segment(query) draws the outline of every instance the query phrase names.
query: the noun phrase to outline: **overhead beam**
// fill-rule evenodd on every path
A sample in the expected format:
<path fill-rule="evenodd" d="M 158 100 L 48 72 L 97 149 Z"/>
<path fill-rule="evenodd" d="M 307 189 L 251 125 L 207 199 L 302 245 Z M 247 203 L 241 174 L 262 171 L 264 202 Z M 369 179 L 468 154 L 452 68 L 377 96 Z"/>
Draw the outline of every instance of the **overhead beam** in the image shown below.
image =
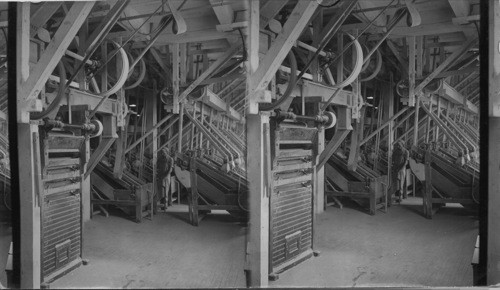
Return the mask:
<path fill-rule="evenodd" d="M 111 30 L 124 10 L 127 5 L 129 4 L 130 0 L 120 1 L 116 2 L 112 8 L 101 21 L 100 23 L 94 30 L 82 45 L 81 51 L 85 51 L 89 48 L 95 47 L 101 39 L 103 39 L 107 33 Z"/>
<path fill-rule="evenodd" d="M 414 27 L 398 26 L 394 28 L 394 29 L 388 37 L 389 39 L 413 36 L 435 35 L 452 33 L 457 32 L 464 32 L 477 33 L 473 27 L 456 25 L 451 22 L 428 23 L 422 24 L 418 26 Z M 365 29 L 366 24 L 362 23 L 358 23 L 354 24 L 348 24 L 341 26 L 341 31 L 348 32 L 356 29 L 361 30 Z M 384 33 L 384 28 L 371 27 L 366 30 L 367 33 L 376 34 L 380 34 Z"/>
<path fill-rule="evenodd" d="M 263 29 L 268 25 L 270 20 L 274 18 L 282 8 L 286 5 L 289 0 L 274 0 L 272 1 L 268 1 L 264 4 L 262 6 L 260 9 L 260 21 L 259 25 L 261 29 Z"/>
<path fill-rule="evenodd" d="M 27 101 L 35 99 L 47 81 L 51 73 L 57 65 L 66 50 L 90 12 L 95 3 L 93 0 L 89 2 L 74 2 L 74 3 L 55 34 L 53 38 L 45 50 L 37 64 L 31 69 L 29 77 L 26 82 L 22 85 L 21 94 L 26 102 Z"/>
<path fill-rule="evenodd" d="M 276 38 L 262 60 L 256 72 L 251 75 L 251 83 L 253 84 L 249 92 L 249 111 L 255 114 L 258 110 L 258 98 L 262 95 L 256 92 L 266 89 L 270 81 L 278 69 L 293 45 L 309 22 L 318 5 L 317 1 L 299 0 L 283 28 L 282 31 Z M 259 100 L 263 102 L 267 100 Z"/>
<path fill-rule="evenodd" d="M 39 28 L 46 24 L 46 23 L 55 13 L 61 6 L 62 2 L 44 2 L 36 11 L 32 11 L 30 21 L 30 36 L 33 37 L 37 32 Z"/>
<path fill-rule="evenodd" d="M 333 137 L 328 143 L 318 158 L 318 162 L 316 166 L 316 170 L 319 170 L 323 168 L 323 167 L 329 159 L 339 147 L 340 145 L 351 131 L 352 130 L 342 129 L 337 129 L 337 130 Z"/>
<path fill-rule="evenodd" d="M 427 84 L 443 71 L 451 64 L 469 50 L 476 42 L 477 38 L 474 38 L 467 41 L 458 49 L 443 62 L 431 73 L 420 83 L 418 85 L 415 89 L 415 94 L 419 94 Z"/>
<path fill-rule="evenodd" d="M 471 102 L 467 100 L 464 96 L 457 91 L 450 85 L 447 82 L 443 82 L 443 87 L 440 89 L 439 94 L 452 103 L 459 104 L 465 104 L 464 107 L 465 110 L 471 113 L 478 114 L 479 110 L 477 106 L 476 106 Z"/>
<path fill-rule="evenodd" d="M 206 70 L 194 81 L 180 94 L 179 98 L 179 102 L 183 102 L 192 91 L 203 81 L 207 78 L 220 67 L 226 62 L 240 49 L 240 48 L 239 44 L 235 46 L 231 47 L 225 54 L 216 61 Z"/>
<path fill-rule="evenodd" d="M 165 73 L 167 76 L 166 78 L 169 84 L 172 84 L 172 71 L 171 73 L 172 68 L 170 68 L 166 65 L 157 49 L 154 47 L 152 47 L 149 51 L 153 57 Z"/>
<path fill-rule="evenodd" d="M 472 66 L 473 67 L 468 67 L 463 69 L 450 71 L 442 72 L 435 77 L 437 78 L 446 78 L 446 77 L 459 75 L 470 74 L 473 72 L 478 71 L 478 67 Z"/>

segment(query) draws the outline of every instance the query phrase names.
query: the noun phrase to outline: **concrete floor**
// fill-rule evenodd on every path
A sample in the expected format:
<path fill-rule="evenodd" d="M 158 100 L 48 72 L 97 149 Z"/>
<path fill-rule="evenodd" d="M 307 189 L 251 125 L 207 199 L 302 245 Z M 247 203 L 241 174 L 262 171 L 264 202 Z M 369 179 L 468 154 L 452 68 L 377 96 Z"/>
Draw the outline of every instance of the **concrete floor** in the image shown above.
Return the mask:
<path fill-rule="evenodd" d="M 86 236 L 84 243 L 85 258 L 91 260 L 88 265 L 80 267 L 51 284 L 50 288 L 84 288 L 93 287 L 116 288 L 160 288 L 245 287 L 245 277 L 243 269 L 244 253 L 245 228 L 225 214 L 213 214 L 203 219 L 198 228 L 188 224 L 187 206 L 175 205 L 168 213 L 162 212 L 153 217 L 153 221 L 145 220 L 140 224 L 115 216 L 108 217 L 96 216 L 85 226 Z"/>
<path fill-rule="evenodd" d="M 269 283 L 274 287 L 299 286 L 322 287 L 326 286 L 345 287 L 358 286 L 362 287 L 399 286 L 472 286 L 472 268 L 470 264 L 478 231 L 478 221 L 466 210 L 459 205 L 450 205 L 439 210 L 431 221 L 421 216 L 421 198 L 409 198 L 400 205 L 391 207 L 386 215 L 380 211 L 374 216 L 362 213 L 351 204 L 344 204 L 355 208 L 328 207 L 325 213 L 318 216 L 315 249 L 321 252 L 320 256 L 312 258 L 281 274 L 279 280 Z"/>
<path fill-rule="evenodd" d="M 479 223 L 464 208 L 447 207 L 440 210 L 431 221 L 421 217 L 421 199 L 410 198 L 401 205 L 391 207 L 386 215 L 380 212 L 373 216 L 368 215 L 353 203 L 345 202 L 342 210 L 336 207 L 328 207 L 325 213 L 318 216 L 316 247 L 321 253 L 319 257 L 312 258 L 281 274 L 279 280 L 270 283 L 270 287 L 309 286 L 316 287 L 371 286 L 472 286 L 472 270 L 470 264 Z M 85 227 L 84 250 L 90 265 L 80 267 L 51 284 L 51 288 L 85 288 L 94 287 L 117 288 L 156 288 L 245 287 L 245 278 L 243 270 L 244 258 L 245 228 L 227 215 L 219 214 L 207 216 L 197 228 L 187 224 L 186 205 L 176 205 L 168 211 L 157 214 L 152 221 L 146 220 L 139 225 L 121 216 L 95 216 Z M 4 261 L 0 261 L 0 266 L 3 273 Z"/>

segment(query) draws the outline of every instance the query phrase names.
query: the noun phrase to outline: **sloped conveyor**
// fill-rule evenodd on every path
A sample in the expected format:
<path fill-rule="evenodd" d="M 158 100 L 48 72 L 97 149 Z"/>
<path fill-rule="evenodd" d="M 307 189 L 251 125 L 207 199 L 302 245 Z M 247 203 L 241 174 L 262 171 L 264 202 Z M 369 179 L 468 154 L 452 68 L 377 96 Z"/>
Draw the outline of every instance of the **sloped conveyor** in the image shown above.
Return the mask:
<path fill-rule="evenodd" d="M 327 196 L 338 197 L 342 196 L 351 198 L 368 209 L 370 214 L 374 215 L 378 209 L 382 209 L 387 210 L 387 175 L 380 175 L 363 164 L 359 163 L 356 171 L 349 171 L 347 167 L 347 161 L 334 154 L 325 165 L 325 177 L 330 189 L 325 191 Z"/>
<path fill-rule="evenodd" d="M 189 168 L 190 176 L 189 208 L 190 220 L 193 225 L 197 226 L 204 214 L 214 210 L 227 210 L 231 215 L 240 219 L 247 219 L 248 208 L 247 199 L 248 188 L 246 178 L 235 171 L 227 172 L 220 169 L 224 166 L 206 157 L 200 157 L 183 155 L 178 157 L 178 164 L 182 163 L 180 167 L 185 169 Z"/>
<path fill-rule="evenodd" d="M 126 213 L 134 217 L 136 222 L 141 222 L 142 218 L 146 216 L 152 217 L 153 200 L 152 191 L 152 183 L 147 183 L 124 170 L 122 179 L 115 178 L 113 175 L 113 170 L 102 163 L 99 163 L 91 174 L 91 183 L 93 191 L 92 205 L 101 205 L 108 204 L 116 206 Z"/>
<path fill-rule="evenodd" d="M 424 203 L 424 213 L 427 218 L 431 218 L 436 210 L 436 206 L 433 210 L 433 205 L 442 205 L 446 203 L 459 203 L 468 208 L 476 210 L 479 203 L 479 172 L 466 167 L 460 166 L 452 162 L 441 152 L 428 149 L 424 151 L 421 149 L 413 152 L 410 167 L 419 180 L 425 183 L 425 191 L 423 195 Z"/>

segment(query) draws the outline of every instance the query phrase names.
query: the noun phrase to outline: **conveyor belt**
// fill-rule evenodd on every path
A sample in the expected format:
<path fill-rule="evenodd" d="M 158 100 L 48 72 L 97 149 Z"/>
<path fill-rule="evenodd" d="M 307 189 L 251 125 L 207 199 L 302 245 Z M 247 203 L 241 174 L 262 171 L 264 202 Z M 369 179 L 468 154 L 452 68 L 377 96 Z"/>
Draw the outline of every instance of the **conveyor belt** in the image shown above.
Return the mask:
<path fill-rule="evenodd" d="M 248 208 L 247 197 L 248 188 L 246 179 L 236 173 L 230 172 L 227 173 L 220 170 L 221 165 L 203 158 L 194 158 L 196 164 L 192 164 L 196 167 L 196 185 L 198 193 L 205 201 L 212 205 L 227 206 L 233 206 L 240 209 L 238 210 L 227 210 L 232 215 L 238 217 L 246 216 L 245 209 Z"/>
<path fill-rule="evenodd" d="M 341 196 L 348 197 L 360 204 L 362 206 L 369 209 L 370 214 L 375 214 L 376 210 L 382 208 L 386 209 L 386 201 L 385 197 L 387 189 L 387 176 L 379 174 L 368 167 L 363 163 L 359 161 L 356 171 L 349 171 L 347 165 L 347 161 L 334 154 L 325 164 L 325 177 L 328 183 L 334 187 L 332 191 L 327 191 L 327 194 L 340 197 Z"/>
<path fill-rule="evenodd" d="M 446 158 L 439 154 L 432 152 L 431 159 L 431 165 L 432 171 L 431 175 L 432 185 L 440 194 L 447 198 L 459 200 L 468 200 L 471 202 L 461 203 L 466 207 L 475 208 L 477 207 L 479 194 L 478 192 L 479 188 L 479 173 L 469 170 L 470 168 L 459 166 L 451 162 Z"/>

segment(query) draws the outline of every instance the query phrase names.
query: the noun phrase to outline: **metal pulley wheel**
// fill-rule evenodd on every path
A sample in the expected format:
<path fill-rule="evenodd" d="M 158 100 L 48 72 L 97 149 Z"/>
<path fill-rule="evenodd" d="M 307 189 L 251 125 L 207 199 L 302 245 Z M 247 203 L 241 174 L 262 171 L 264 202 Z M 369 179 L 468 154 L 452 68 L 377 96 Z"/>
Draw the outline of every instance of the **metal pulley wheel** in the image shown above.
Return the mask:
<path fill-rule="evenodd" d="M 334 112 L 329 111 L 325 111 L 323 115 L 328 117 L 328 121 L 324 124 L 325 129 L 329 129 L 334 127 L 336 124 L 337 119 L 335 114 L 334 113 Z"/>
<path fill-rule="evenodd" d="M 116 93 L 123 87 L 128 77 L 129 73 L 129 60 L 126 52 L 123 47 L 122 47 L 113 41 L 109 41 L 116 49 L 109 53 L 106 61 L 100 61 L 100 67 L 90 72 L 90 76 L 87 76 L 87 80 L 90 84 L 89 87 L 92 93 L 102 97 L 106 97 Z M 115 73 L 118 74 L 118 68 L 121 68 L 118 77 L 110 75 L 110 71 L 109 64 L 114 62 L 108 59 L 109 56 L 118 57 L 120 64 L 115 66 Z M 102 84 L 103 77 L 96 77 L 100 74 L 103 74 L 106 73 L 106 79 L 113 81 L 115 82 L 112 84 L 110 89 L 101 92 L 101 87 L 108 87 L 110 86 L 109 80 L 106 86 Z M 106 62 L 108 67 L 104 72 L 103 70 Z M 119 53 L 115 53 L 117 49 Z M 98 79 L 101 83 L 97 82 Z"/>
<path fill-rule="evenodd" d="M 363 51 L 361 46 L 357 39 L 349 33 L 344 33 L 349 37 L 350 37 L 353 42 L 353 51 L 356 55 L 355 61 L 354 68 L 350 74 L 345 80 L 334 85 L 331 87 L 337 88 L 341 88 L 345 87 L 349 85 L 356 80 L 361 72 L 363 65 Z"/>
<path fill-rule="evenodd" d="M 90 132 L 89 137 L 92 138 L 96 137 L 101 136 L 101 135 L 103 131 L 103 124 L 98 120 L 96 119 L 94 119 L 89 122 L 96 127 L 95 128 L 95 129 Z"/>
<path fill-rule="evenodd" d="M 173 103 L 173 95 L 172 88 L 168 87 L 164 87 L 160 92 L 160 99 L 164 105 L 172 105 Z"/>
<path fill-rule="evenodd" d="M 65 87 L 67 78 L 66 77 L 66 70 L 63 61 L 61 60 L 58 64 L 57 68 L 59 75 L 59 84 L 57 94 L 55 98 L 53 100 L 46 108 L 46 109 L 41 112 L 33 112 L 30 114 L 30 118 L 34 120 L 38 120 L 43 118 L 47 116 L 51 113 L 56 109 L 59 109 L 59 104 L 60 104 L 65 92 Z"/>
<path fill-rule="evenodd" d="M 408 97 L 409 93 L 409 87 L 408 80 L 406 79 L 401 79 L 396 85 L 396 90 L 397 94 L 401 97 Z"/>
<path fill-rule="evenodd" d="M 280 99 L 276 100 L 276 102 L 269 104 L 260 104 L 259 106 L 259 110 L 266 111 L 271 110 L 277 107 L 287 99 L 288 99 L 295 86 L 295 84 L 297 80 L 297 62 L 294 54 L 292 48 L 287 55 L 287 59 L 290 65 L 290 70 L 291 70 L 287 88 Z"/>
<path fill-rule="evenodd" d="M 146 64 L 143 57 L 139 61 L 138 73 L 136 73 L 136 66 L 130 68 L 129 72 L 127 76 L 127 81 L 131 81 L 134 79 L 136 80 L 129 85 L 124 86 L 124 89 L 127 90 L 132 89 L 138 86 L 144 79 L 146 72 Z M 133 57 L 129 52 L 128 55 L 130 59 L 130 62 L 133 63 L 134 61 Z"/>
<path fill-rule="evenodd" d="M 379 73 L 382 67 L 382 56 L 379 50 L 377 48 L 376 53 L 376 62 L 375 67 L 371 74 L 368 76 L 359 80 L 360 82 L 364 82 L 369 81 L 376 77 Z M 370 61 L 367 61 L 366 64 L 370 64 Z"/>
<path fill-rule="evenodd" d="M 443 83 L 443 79 L 439 79 L 437 80 L 431 81 L 429 84 L 424 87 L 424 91 L 427 93 L 434 94 L 438 92 L 442 87 Z"/>

